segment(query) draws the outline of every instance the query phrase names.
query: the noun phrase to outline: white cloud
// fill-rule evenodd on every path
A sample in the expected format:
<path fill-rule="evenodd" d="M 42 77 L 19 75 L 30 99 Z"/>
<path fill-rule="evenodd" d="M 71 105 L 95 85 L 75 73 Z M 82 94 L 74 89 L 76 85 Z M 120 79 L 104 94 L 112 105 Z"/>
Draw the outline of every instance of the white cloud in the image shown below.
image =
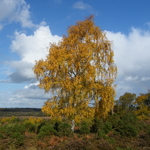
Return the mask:
<path fill-rule="evenodd" d="M 126 79 L 124 80 L 129 81 L 134 81 L 138 79 L 138 76 L 132 77 L 133 76 L 129 76 L 124 78 Z"/>
<path fill-rule="evenodd" d="M 91 9 L 91 6 L 88 4 L 81 2 L 83 1 L 79 1 L 75 3 L 74 2 L 73 8 L 82 10 L 86 10 Z"/>
<path fill-rule="evenodd" d="M 32 27 L 36 26 L 32 23 L 32 21 L 30 17 L 30 12 L 29 10 L 30 6 L 23 0 L 1 0 L 0 3 L 0 20 L 1 24 L 0 25 L 0 29 L 2 29 L 2 27 L 6 24 L 13 22 L 17 22 L 21 23 L 22 27 Z"/>
<path fill-rule="evenodd" d="M 44 90 L 39 89 L 37 86 L 38 85 L 29 85 L 27 88 L 15 90 L 13 93 L 13 94 L 8 100 L 6 105 L 10 104 L 12 105 L 11 107 L 27 107 L 42 108 L 40 107 L 45 104 L 43 103 L 48 99 L 52 97 L 52 94 L 48 93 L 45 93 Z M 35 88 L 31 87 L 33 86 L 37 87 Z"/>
<path fill-rule="evenodd" d="M 48 53 L 48 49 L 46 49 L 50 46 L 50 42 L 58 42 L 61 38 L 59 36 L 55 35 L 53 36 L 48 26 L 42 26 L 36 30 L 33 34 L 28 36 L 24 33 L 15 32 L 15 38 L 12 42 L 11 49 L 12 47 L 12 51 L 20 55 L 21 59 L 26 62 L 31 63 L 35 63 L 35 60 L 42 59 L 40 58 L 45 58 Z"/>
<path fill-rule="evenodd" d="M 33 73 L 32 69 L 35 64 L 35 60 L 44 59 L 45 59 L 47 54 L 48 54 L 48 49 L 50 45 L 50 41 L 52 43 L 56 43 L 61 40 L 61 37 L 60 37 L 56 35 L 52 35 L 52 34 L 48 26 L 41 26 L 32 34 L 34 35 L 26 35 L 25 33 L 19 32 L 15 32 L 15 37 L 11 45 L 12 51 L 18 54 L 19 55 L 21 60 L 19 61 L 12 61 L 10 64 L 16 71 L 11 74 L 10 77 L 12 80 L 12 82 L 21 82 L 33 79 L 35 78 L 35 75 Z"/>
<path fill-rule="evenodd" d="M 39 83 L 40 82 L 35 82 L 37 83 L 32 83 L 28 85 L 27 84 L 24 88 L 26 89 L 31 88 L 35 88 L 33 89 L 37 88 L 37 87 Z"/>
<path fill-rule="evenodd" d="M 149 78 L 145 78 L 145 75 L 149 77 L 150 69 L 149 65 L 150 63 L 150 58 L 149 60 L 150 52 L 150 32 L 148 31 L 144 31 L 140 29 L 132 28 L 131 32 L 127 35 L 124 34 L 120 32 L 116 33 L 108 31 L 106 31 L 108 39 L 113 42 L 114 55 L 114 59 L 116 64 L 118 68 L 118 73 L 116 82 L 119 88 L 121 80 L 123 83 L 120 85 L 125 88 L 130 86 L 132 89 L 126 88 L 130 91 L 126 91 L 124 92 L 129 92 L 133 91 L 136 93 L 147 92 L 147 91 L 150 87 L 150 83 L 148 82 L 146 83 L 148 84 L 143 85 L 142 81 L 147 80 L 149 82 Z M 120 95 L 119 90 L 118 90 L 116 95 Z M 139 79 L 143 79 L 139 81 L 136 80 Z M 137 82 L 132 82 L 135 81 Z"/>
<path fill-rule="evenodd" d="M 149 69 L 150 58 L 149 60 L 150 53 L 149 48 L 150 50 L 150 32 L 147 31 L 147 32 L 136 29 L 133 28 L 129 35 L 127 36 L 119 32 L 120 33 L 115 33 L 107 31 L 107 36 L 110 41 L 113 41 L 113 47 L 115 55 L 114 58 L 119 70 L 118 71 L 120 76 L 124 75 L 126 76 L 130 76 L 133 72 L 133 74 L 137 73 L 136 75 L 145 71 L 147 72 Z M 129 72 L 130 74 L 128 74 Z M 142 72 L 139 72 L 140 71 Z"/>
<path fill-rule="evenodd" d="M 142 77 L 141 81 L 146 81 L 150 80 L 150 77 Z"/>

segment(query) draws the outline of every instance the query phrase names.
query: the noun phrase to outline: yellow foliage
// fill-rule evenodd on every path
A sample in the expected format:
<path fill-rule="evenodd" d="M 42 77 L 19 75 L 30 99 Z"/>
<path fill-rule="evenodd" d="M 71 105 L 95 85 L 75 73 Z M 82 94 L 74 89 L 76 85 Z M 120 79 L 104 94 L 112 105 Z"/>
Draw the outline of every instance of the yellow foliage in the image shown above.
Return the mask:
<path fill-rule="evenodd" d="M 54 43 L 50 45 L 49 53 L 46 60 L 41 60 L 37 61 L 33 69 L 35 74 L 37 78 L 40 82 L 39 87 L 45 89 L 45 92 L 53 91 L 56 96 L 49 99 L 42 108 L 42 111 L 51 116 L 56 118 L 60 117 L 65 117 L 77 120 L 84 117 L 94 117 L 94 115 L 98 117 L 105 117 L 113 106 L 114 100 L 115 92 L 113 84 L 116 77 L 117 72 L 117 68 L 114 63 L 113 56 L 114 54 L 111 48 L 111 43 L 107 39 L 104 32 L 100 28 L 95 26 L 93 21 L 93 17 L 90 17 L 85 20 L 77 22 L 75 26 L 70 26 L 68 30 L 68 36 L 64 36 L 61 41 L 57 44 Z M 88 107 L 92 99 L 95 104 L 95 110 Z"/>
<path fill-rule="evenodd" d="M 149 106 L 146 105 L 145 102 L 148 98 L 148 94 L 141 94 L 141 95 L 137 97 L 135 102 L 133 103 L 137 105 L 138 105 L 138 109 L 136 111 L 135 109 L 135 114 L 139 116 L 137 117 L 142 120 L 145 120 L 150 118 L 149 113 L 150 115 L 150 111 Z"/>
<path fill-rule="evenodd" d="M 3 117 L 1 120 L 2 123 L 14 121 L 13 120 L 17 118 L 13 116 L 11 117 Z"/>
<path fill-rule="evenodd" d="M 34 124 L 39 123 L 43 121 L 43 119 L 39 118 L 30 117 L 30 118 L 24 121 L 24 123 L 29 123 Z"/>

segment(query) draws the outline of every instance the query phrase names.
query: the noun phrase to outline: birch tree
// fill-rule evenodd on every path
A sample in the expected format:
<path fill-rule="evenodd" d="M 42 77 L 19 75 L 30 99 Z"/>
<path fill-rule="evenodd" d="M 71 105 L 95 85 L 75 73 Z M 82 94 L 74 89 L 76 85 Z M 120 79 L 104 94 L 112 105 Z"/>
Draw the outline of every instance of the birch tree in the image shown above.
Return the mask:
<path fill-rule="evenodd" d="M 57 44 L 55 43 L 51 43 L 47 57 L 44 61 L 43 59 L 37 61 L 33 69 L 33 70 L 37 78 L 40 82 L 38 86 L 46 91 L 44 92 L 54 92 L 56 95 L 47 100 L 41 110 L 46 113 L 52 117 L 59 118 L 65 117 L 69 119 L 77 121 L 85 117 L 106 117 L 109 111 L 113 108 L 114 102 L 115 91 L 114 82 L 116 77 L 117 69 L 113 59 L 114 53 L 111 46 L 111 42 L 106 38 L 106 33 L 102 31 L 99 27 L 95 26 L 92 15 L 83 21 L 79 21 L 74 25 L 73 25 L 68 28 L 68 35 L 63 37 L 61 41 Z M 95 104 L 93 108 L 90 104 L 91 102 Z"/>

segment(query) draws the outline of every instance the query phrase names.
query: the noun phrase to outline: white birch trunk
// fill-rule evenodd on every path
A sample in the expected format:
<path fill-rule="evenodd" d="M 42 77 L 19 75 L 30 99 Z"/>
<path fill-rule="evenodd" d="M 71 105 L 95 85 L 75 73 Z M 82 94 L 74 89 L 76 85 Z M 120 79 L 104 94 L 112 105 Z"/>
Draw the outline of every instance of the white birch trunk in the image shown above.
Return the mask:
<path fill-rule="evenodd" d="M 71 129 L 74 134 L 75 123 L 74 119 L 73 121 L 72 119 L 72 125 Z"/>

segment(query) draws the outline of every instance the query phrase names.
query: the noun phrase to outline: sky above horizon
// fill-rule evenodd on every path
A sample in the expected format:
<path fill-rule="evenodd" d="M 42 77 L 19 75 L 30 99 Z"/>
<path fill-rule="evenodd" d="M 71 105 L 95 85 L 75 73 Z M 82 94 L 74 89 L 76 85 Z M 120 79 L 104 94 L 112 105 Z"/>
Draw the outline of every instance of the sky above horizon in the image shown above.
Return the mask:
<path fill-rule="evenodd" d="M 125 1 L 117 0 L 100 0 L 96 1 L 90 0 L 46 0 L 42 1 L 28 0 L 0 0 L 0 108 L 19 107 L 39 108 L 43 106 L 45 101 L 50 97 L 50 93 L 45 94 L 43 90 L 38 88 L 37 84 L 38 84 L 32 69 L 35 64 L 35 60 L 44 59 L 48 53 L 48 49 L 51 43 L 60 41 L 62 36 L 65 34 L 67 35 L 67 30 L 70 25 L 74 25 L 78 21 L 84 20 L 88 16 L 92 14 L 95 16 L 94 21 L 96 26 L 98 26 L 105 32 L 108 39 L 113 43 L 112 47 L 114 51 L 114 61 L 118 68 L 118 74 L 115 83 L 117 85 L 116 90 L 117 94 L 116 99 L 117 99 L 126 92 L 135 93 L 138 95 L 141 93 L 147 93 L 150 88 L 150 20 L 150 0 L 123 0 Z"/>

